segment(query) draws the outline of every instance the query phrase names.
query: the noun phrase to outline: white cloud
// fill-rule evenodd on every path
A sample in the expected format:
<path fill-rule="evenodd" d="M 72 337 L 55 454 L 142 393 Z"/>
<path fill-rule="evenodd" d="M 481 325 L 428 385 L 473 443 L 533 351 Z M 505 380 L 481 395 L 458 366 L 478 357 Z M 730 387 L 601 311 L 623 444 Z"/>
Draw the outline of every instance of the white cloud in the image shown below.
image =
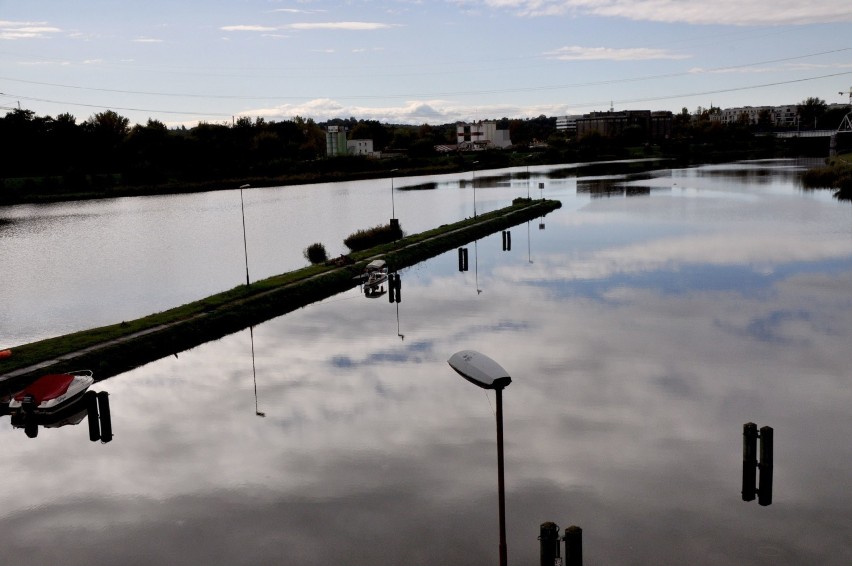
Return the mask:
<path fill-rule="evenodd" d="M 55 34 L 61 32 L 60 28 L 49 26 L 44 22 L 26 22 L 0 21 L 0 40 L 35 39 L 49 37 L 50 34 Z"/>
<path fill-rule="evenodd" d="M 399 106 L 370 107 L 344 104 L 336 100 L 323 97 L 298 104 L 287 104 L 269 108 L 263 108 L 244 111 L 239 115 L 252 117 L 259 116 L 271 120 L 290 120 L 295 116 L 310 117 L 317 121 L 322 121 L 334 118 L 357 116 L 362 119 L 401 124 L 441 124 L 464 120 L 510 117 L 516 118 L 535 117 L 541 115 L 561 115 L 570 113 L 568 107 L 564 105 L 519 106 L 511 105 L 478 105 L 474 107 L 444 100 L 416 100 L 408 101 Z"/>
<path fill-rule="evenodd" d="M 596 47 L 566 46 L 550 52 L 544 53 L 547 57 L 564 61 L 573 60 L 596 60 L 629 61 L 663 59 L 685 59 L 690 57 L 689 55 L 673 53 L 663 49 L 641 48 L 618 48 Z"/>
<path fill-rule="evenodd" d="M 493 8 L 508 9 L 522 16 L 589 15 L 626 18 L 631 20 L 697 24 L 749 25 L 790 25 L 852 21 L 852 3 L 824 0 L 807 3 L 796 0 L 481 0 L 482 4 Z"/>
<path fill-rule="evenodd" d="M 283 27 L 287 29 L 306 30 L 345 30 L 358 31 L 384 29 L 392 28 L 395 25 L 376 22 L 318 22 L 314 23 L 299 23 L 289 24 Z"/>
<path fill-rule="evenodd" d="M 162 43 L 163 41 L 162 39 L 150 38 L 139 38 L 132 40 L 133 42 L 140 43 Z"/>
<path fill-rule="evenodd" d="M 220 28 L 222 31 L 237 32 L 261 32 L 268 33 L 283 30 L 337 30 L 360 31 L 369 31 L 396 27 L 395 25 L 376 22 L 366 22 L 345 21 L 341 22 L 318 22 L 310 23 L 306 22 L 287 24 L 279 26 L 247 25 L 246 24 L 224 26 Z"/>
<path fill-rule="evenodd" d="M 223 31 L 234 31 L 241 32 L 239 31 L 252 32 L 273 32 L 278 30 L 279 28 L 267 26 L 253 25 L 232 25 L 230 26 L 224 26 L 220 28 Z"/>

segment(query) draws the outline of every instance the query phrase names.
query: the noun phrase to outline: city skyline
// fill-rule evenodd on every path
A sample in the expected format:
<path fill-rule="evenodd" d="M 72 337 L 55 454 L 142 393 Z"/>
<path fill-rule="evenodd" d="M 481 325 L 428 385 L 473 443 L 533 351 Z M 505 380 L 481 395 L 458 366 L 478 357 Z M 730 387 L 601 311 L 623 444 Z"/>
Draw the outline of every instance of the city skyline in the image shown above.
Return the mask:
<path fill-rule="evenodd" d="M 319 121 L 352 117 L 389 123 L 414 124 L 578 114 L 612 109 L 693 110 L 699 107 L 781 106 L 818 96 L 830 104 L 848 102 L 852 75 L 852 4 L 820 0 L 809 5 L 787 0 L 540 0 L 352 1 L 346 2 L 253 0 L 122 3 L 111 0 L 86 1 L 83 6 L 48 0 L 4 6 L 0 21 L 0 106 L 5 112 L 20 106 L 41 115 L 73 114 L 80 121 L 109 108 L 139 124 L 155 118 L 171 126 L 226 122 L 245 116 L 279 122 L 301 116 Z"/>

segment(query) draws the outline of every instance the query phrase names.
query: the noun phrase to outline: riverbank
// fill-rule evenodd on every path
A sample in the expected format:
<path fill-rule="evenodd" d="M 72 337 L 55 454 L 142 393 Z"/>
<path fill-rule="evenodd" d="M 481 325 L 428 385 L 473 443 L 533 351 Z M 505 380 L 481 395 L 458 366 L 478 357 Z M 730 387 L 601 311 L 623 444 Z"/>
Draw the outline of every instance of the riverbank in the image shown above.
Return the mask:
<path fill-rule="evenodd" d="M 826 166 L 813 168 L 805 172 L 802 179 L 804 184 L 807 188 L 814 189 L 828 188 L 837 190 L 834 196 L 841 200 L 852 200 L 852 154 L 845 154 L 830 159 Z"/>
<path fill-rule="evenodd" d="M 332 261 L 322 265 L 315 265 L 245 285 L 172 309 L 135 320 L 74 333 L 12 348 L 12 355 L 0 361 L 0 391 L 35 375 L 84 367 L 94 371 L 97 379 L 103 379 L 249 327 L 352 288 L 368 262 L 378 257 L 385 259 L 391 271 L 397 271 L 498 231 L 545 215 L 561 206 L 560 201 L 516 199 L 511 206 L 403 238 L 393 243 L 350 254 L 351 263 L 341 266 Z"/>

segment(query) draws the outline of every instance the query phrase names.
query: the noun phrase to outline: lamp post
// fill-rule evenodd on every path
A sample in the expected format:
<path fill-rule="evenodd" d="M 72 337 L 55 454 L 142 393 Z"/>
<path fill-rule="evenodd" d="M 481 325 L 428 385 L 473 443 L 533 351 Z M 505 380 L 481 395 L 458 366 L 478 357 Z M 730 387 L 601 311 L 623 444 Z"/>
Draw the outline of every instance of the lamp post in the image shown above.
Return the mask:
<path fill-rule="evenodd" d="M 472 174 L 473 196 L 473 201 L 474 217 L 478 216 L 477 215 L 476 206 L 476 202 L 475 171 L 476 171 L 475 167 L 480 161 L 473 161 L 472 163 L 473 169 Z"/>
<path fill-rule="evenodd" d="M 239 186 L 240 192 L 241 204 L 242 222 L 244 241 L 245 268 L 246 270 L 246 285 L 249 286 L 249 275 L 247 255 L 246 228 L 245 221 L 244 208 L 243 193 L 243 189 L 250 187 L 249 183 Z"/>
<path fill-rule="evenodd" d="M 462 350 L 452 355 L 448 361 L 449 365 L 464 378 L 474 384 L 484 389 L 494 389 L 496 396 L 496 416 L 498 463 L 498 493 L 499 515 L 499 548 L 500 566 L 507 566 L 507 553 L 505 519 L 505 505 L 503 441 L 502 404 L 502 390 L 511 383 L 511 378 L 505 369 L 500 366 L 497 362 L 485 355 L 473 350 Z"/>

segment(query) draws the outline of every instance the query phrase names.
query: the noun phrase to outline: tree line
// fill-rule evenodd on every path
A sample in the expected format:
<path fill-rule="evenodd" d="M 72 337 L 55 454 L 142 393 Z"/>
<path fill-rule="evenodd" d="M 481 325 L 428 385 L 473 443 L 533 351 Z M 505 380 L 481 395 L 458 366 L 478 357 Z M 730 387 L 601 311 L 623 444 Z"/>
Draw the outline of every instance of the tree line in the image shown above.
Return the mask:
<path fill-rule="evenodd" d="M 440 144 L 456 144 L 456 124 L 410 126 L 387 124 L 372 120 L 338 118 L 321 123 L 302 117 L 279 121 L 241 117 L 229 123 L 200 123 L 194 127 L 169 128 L 157 119 L 131 126 L 128 119 L 111 110 L 96 113 L 79 124 L 73 115 L 39 116 L 29 109 L 12 109 L 0 121 L 0 203 L 16 202 L 33 198 L 57 199 L 116 194 L 141 194 L 231 188 L 238 183 L 301 182 L 379 176 L 392 169 L 435 172 L 463 170 L 470 166 L 462 155 L 439 155 L 435 148 Z M 629 148 L 640 147 L 645 154 L 654 151 L 691 160 L 699 150 L 706 156 L 717 151 L 727 153 L 759 147 L 763 154 L 777 150 L 773 142 L 752 137 L 761 126 L 746 124 L 723 125 L 712 119 L 718 108 L 699 108 L 692 114 L 686 109 L 673 116 L 670 138 L 654 141 L 656 150 L 649 149 L 648 133 L 634 127 L 607 138 L 593 133 L 576 140 L 556 130 L 556 118 L 543 116 L 524 119 L 498 119 L 498 129 L 508 129 L 516 150 L 476 152 L 480 168 L 637 156 Z M 397 156 L 391 161 L 349 156 L 326 159 L 325 131 L 328 126 L 346 127 L 350 139 L 372 139 L 375 150 Z M 820 99 L 810 98 L 799 105 L 802 122 L 816 125 L 838 120 Z"/>

